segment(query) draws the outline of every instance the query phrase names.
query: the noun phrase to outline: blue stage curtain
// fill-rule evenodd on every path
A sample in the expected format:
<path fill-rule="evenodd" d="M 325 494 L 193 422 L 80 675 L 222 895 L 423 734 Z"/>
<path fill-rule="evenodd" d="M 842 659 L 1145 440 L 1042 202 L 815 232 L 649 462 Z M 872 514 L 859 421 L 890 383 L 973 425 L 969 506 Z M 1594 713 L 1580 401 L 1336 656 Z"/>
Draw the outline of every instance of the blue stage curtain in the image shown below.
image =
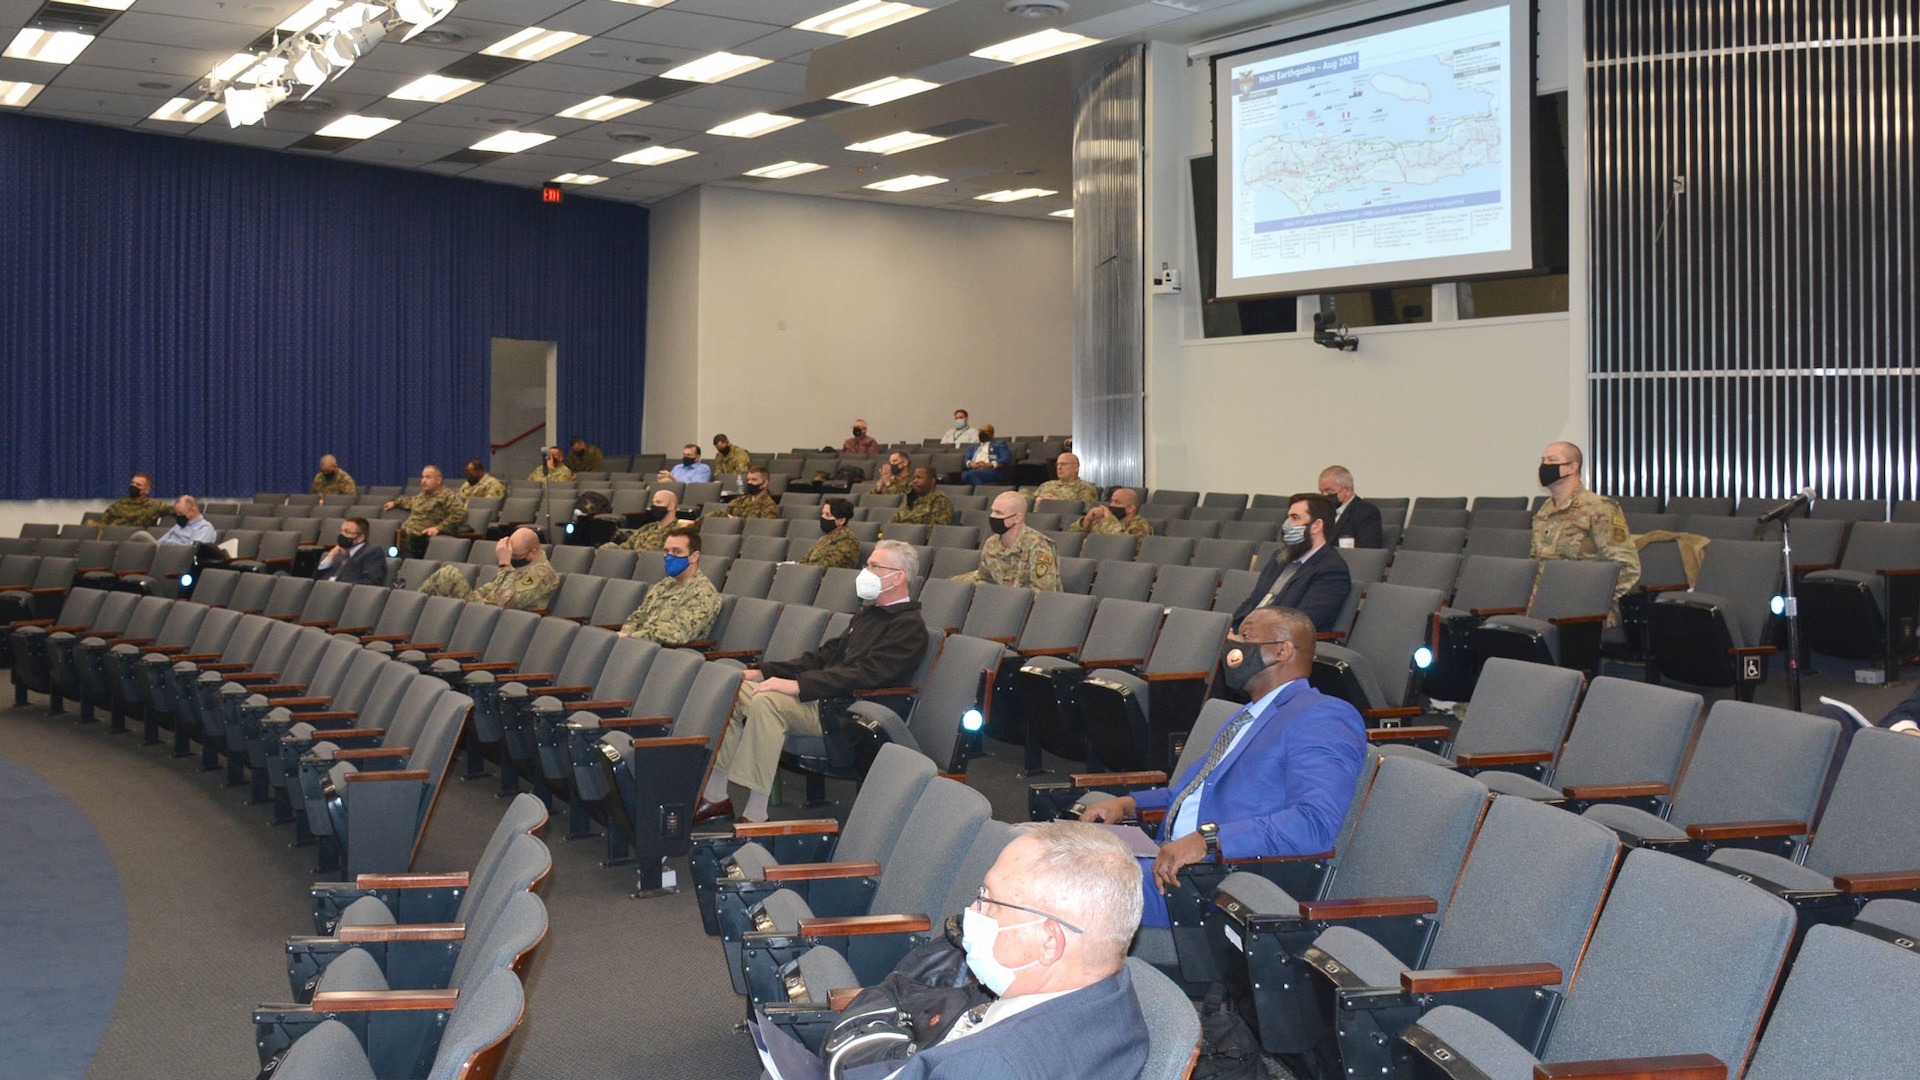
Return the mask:
<path fill-rule="evenodd" d="M 492 337 L 557 341 L 559 424 L 618 454 L 638 446 L 644 379 L 647 218 L 646 208 L 573 196 L 559 206 L 540 204 L 537 192 L 420 173 L 18 116 L 0 118 L 0 385 L 0 499 L 116 497 L 134 470 L 153 472 L 159 494 L 306 490 L 319 455 L 332 451 L 361 483 L 399 483 L 430 461 L 455 475 L 465 458 L 487 458 Z"/>

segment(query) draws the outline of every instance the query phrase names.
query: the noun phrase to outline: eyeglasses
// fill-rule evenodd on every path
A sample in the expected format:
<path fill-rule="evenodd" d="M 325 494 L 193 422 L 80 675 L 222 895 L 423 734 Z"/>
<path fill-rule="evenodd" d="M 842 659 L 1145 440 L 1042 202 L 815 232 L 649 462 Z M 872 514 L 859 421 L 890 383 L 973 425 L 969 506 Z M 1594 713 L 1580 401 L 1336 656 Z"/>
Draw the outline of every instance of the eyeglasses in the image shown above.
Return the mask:
<path fill-rule="evenodd" d="M 986 886 L 982 885 L 977 891 L 976 905 L 991 904 L 1036 915 L 1056 923 L 1075 934 L 1083 933 L 1082 929 L 1050 913 L 1034 908 L 993 899 L 987 895 Z"/>
<path fill-rule="evenodd" d="M 900 568 L 867 562 L 864 568 L 875 573 L 894 572 L 903 572 Z"/>

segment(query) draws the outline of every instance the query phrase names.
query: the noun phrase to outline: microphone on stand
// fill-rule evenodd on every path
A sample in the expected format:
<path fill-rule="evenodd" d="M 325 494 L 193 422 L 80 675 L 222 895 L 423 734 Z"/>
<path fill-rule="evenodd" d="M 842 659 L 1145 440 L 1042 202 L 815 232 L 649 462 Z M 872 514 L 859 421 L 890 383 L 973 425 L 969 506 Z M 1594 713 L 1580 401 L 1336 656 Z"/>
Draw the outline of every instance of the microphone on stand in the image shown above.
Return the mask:
<path fill-rule="evenodd" d="M 1809 508 L 1815 496 L 1815 488 L 1809 486 L 1787 500 L 1756 519 L 1761 523 L 1783 520 L 1802 508 Z"/>

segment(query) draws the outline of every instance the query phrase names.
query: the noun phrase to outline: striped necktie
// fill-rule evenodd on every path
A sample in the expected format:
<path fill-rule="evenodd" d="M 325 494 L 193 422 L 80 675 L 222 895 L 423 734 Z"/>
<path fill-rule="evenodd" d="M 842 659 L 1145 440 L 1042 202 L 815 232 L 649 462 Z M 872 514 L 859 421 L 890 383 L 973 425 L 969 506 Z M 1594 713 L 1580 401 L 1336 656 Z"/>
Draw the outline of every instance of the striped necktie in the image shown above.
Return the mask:
<path fill-rule="evenodd" d="M 1220 762 L 1238 734 L 1252 718 L 1251 705 L 1242 707 L 1222 729 L 1211 747 L 1208 755 L 1194 776 L 1169 805 L 1161 826 L 1160 842 L 1165 843 L 1168 838 L 1167 834 L 1179 812 L 1183 803 L 1197 791 Z"/>

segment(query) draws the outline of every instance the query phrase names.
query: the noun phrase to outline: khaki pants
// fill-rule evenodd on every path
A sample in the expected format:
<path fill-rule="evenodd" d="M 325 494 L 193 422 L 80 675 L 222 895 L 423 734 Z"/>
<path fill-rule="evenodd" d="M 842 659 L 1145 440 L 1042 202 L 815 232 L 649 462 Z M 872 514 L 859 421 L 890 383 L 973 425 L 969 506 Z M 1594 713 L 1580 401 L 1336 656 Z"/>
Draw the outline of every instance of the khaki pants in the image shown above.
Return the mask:
<path fill-rule="evenodd" d="M 737 693 L 733 713 L 715 760 L 715 769 L 725 774 L 730 782 L 764 794 L 770 793 L 778 771 L 780 755 L 788 734 L 819 736 L 822 732 L 818 702 L 804 702 L 782 693 L 756 694 L 757 684 L 743 681 Z"/>

